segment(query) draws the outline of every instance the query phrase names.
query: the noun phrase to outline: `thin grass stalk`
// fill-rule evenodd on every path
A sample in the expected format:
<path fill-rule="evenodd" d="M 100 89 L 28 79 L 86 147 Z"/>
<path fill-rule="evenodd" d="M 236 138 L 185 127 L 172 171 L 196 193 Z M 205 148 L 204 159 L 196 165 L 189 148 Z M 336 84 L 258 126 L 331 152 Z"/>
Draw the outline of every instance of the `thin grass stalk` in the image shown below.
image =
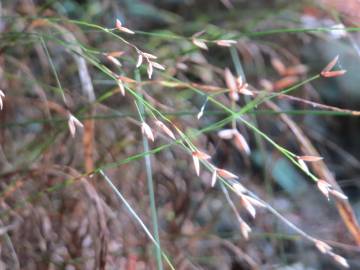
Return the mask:
<path fill-rule="evenodd" d="M 156 206 L 154 190 L 154 186 L 152 174 L 151 155 L 145 155 L 144 157 L 146 169 L 147 183 L 149 194 L 150 201 L 151 215 L 153 227 L 153 232 L 155 239 L 158 244 L 155 246 L 157 266 L 158 270 L 163 270 L 163 266 L 161 256 L 161 247 L 159 234 L 158 223 L 157 211 Z M 137 106 L 140 118 L 143 122 L 145 115 L 144 104 L 140 101 Z M 145 153 L 150 151 L 149 143 L 147 137 L 143 134 L 142 139 Z M 141 81 L 140 75 L 138 70 L 135 71 L 135 77 L 136 81 Z"/>
<path fill-rule="evenodd" d="M 111 188 L 119 198 L 124 204 L 130 213 L 134 218 L 140 225 L 144 231 L 145 233 L 154 244 L 160 252 L 160 256 L 162 256 L 172 270 L 175 270 L 175 268 L 168 257 L 161 249 L 158 241 L 156 241 L 156 240 L 142 220 L 128 202 L 122 194 L 116 187 L 108 176 L 104 173 L 102 169 L 99 169 L 98 171 L 109 185 Z"/>

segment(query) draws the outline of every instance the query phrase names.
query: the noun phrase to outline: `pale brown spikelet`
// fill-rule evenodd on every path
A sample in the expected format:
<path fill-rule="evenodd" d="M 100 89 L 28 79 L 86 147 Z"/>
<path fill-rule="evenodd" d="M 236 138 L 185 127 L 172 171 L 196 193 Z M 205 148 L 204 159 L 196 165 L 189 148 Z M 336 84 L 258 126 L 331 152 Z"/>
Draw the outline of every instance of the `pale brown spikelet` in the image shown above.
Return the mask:
<path fill-rule="evenodd" d="M 237 131 L 233 129 L 223 129 L 218 132 L 218 136 L 222 139 L 228 140 L 233 138 L 234 134 Z"/>
<path fill-rule="evenodd" d="M 236 179 L 239 177 L 234 174 L 224 169 L 217 169 L 217 172 L 218 176 L 222 177 L 226 179 Z"/>
<path fill-rule="evenodd" d="M 346 72 L 346 70 L 336 70 L 338 71 L 334 71 L 322 72 L 321 75 L 326 78 L 337 77 L 344 75 Z"/>
<path fill-rule="evenodd" d="M 243 152 L 248 155 L 251 153 L 250 147 L 245 139 L 242 134 L 241 134 L 237 131 L 235 131 L 234 134 L 233 141 L 235 145 L 235 146 L 239 151 Z"/>
<path fill-rule="evenodd" d="M 239 98 L 237 91 L 237 86 L 236 81 L 234 77 L 229 68 L 226 68 L 224 71 L 224 76 L 227 88 L 228 88 L 230 92 L 229 95 L 232 100 L 237 101 Z"/>
<path fill-rule="evenodd" d="M 241 184 L 237 182 L 236 183 L 235 181 L 231 184 L 234 191 L 237 195 L 241 196 L 247 191 L 245 187 Z"/>
<path fill-rule="evenodd" d="M 331 185 L 324 180 L 320 179 L 318 179 L 317 184 L 318 189 L 319 187 L 320 192 L 324 194 L 327 199 L 329 200 L 329 192 L 331 188 Z"/>
<path fill-rule="evenodd" d="M 346 268 L 349 268 L 349 265 L 346 259 L 343 257 L 339 255 L 335 254 L 332 255 L 332 256 L 335 261 L 342 266 Z"/>
<path fill-rule="evenodd" d="M 120 92 L 122 95 L 123 96 L 125 96 L 125 88 L 123 82 L 120 78 L 117 78 L 117 82 Z"/>
<path fill-rule="evenodd" d="M 146 122 L 142 122 L 141 126 L 141 130 L 142 132 L 149 140 L 154 141 L 154 136 L 152 131 L 150 127 Z"/>
<path fill-rule="evenodd" d="M 323 157 L 316 156 L 304 155 L 302 156 L 297 156 L 297 158 L 307 162 L 316 162 L 324 159 L 323 158 Z"/>
<path fill-rule="evenodd" d="M 106 55 L 107 59 L 115 65 L 121 67 L 122 65 L 120 61 L 118 59 L 111 55 L 107 55 L 107 57 Z"/>
<path fill-rule="evenodd" d="M 272 91 L 274 90 L 274 86 L 272 82 L 266 79 L 260 79 L 259 83 L 263 89 L 264 89 L 271 92 Z"/>
<path fill-rule="evenodd" d="M 325 68 L 321 71 L 320 75 L 326 78 L 336 77 L 344 75 L 346 72 L 346 70 L 342 70 L 332 71 L 332 70 L 338 61 L 339 57 L 339 55 L 337 55 Z"/>
<path fill-rule="evenodd" d="M 277 72 L 280 75 L 284 75 L 286 70 L 286 67 L 285 66 L 279 58 L 272 58 L 271 61 L 271 63 L 273 67 Z"/>
<path fill-rule="evenodd" d="M 74 138 L 76 131 L 76 127 L 83 128 L 84 126 L 75 116 L 70 113 L 68 115 L 68 125 L 70 133 Z"/>
<path fill-rule="evenodd" d="M 135 32 L 123 26 L 120 20 L 116 19 L 116 21 L 115 25 L 118 30 L 122 32 L 124 32 L 130 34 L 135 34 Z"/>
<path fill-rule="evenodd" d="M 254 219 L 256 215 L 256 210 L 255 208 L 250 201 L 249 201 L 247 196 L 243 195 L 241 197 L 240 195 L 240 200 L 241 204 L 249 213 Z"/>
<path fill-rule="evenodd" d="M 151 79 L 153 72 L 153 67 L 150 61 L 149 60 L 147 70 L 148 78 Z"/>
<path fill-rule="evenodd" d="M 195 156 L 196 156 L 200 159 L 203 160 L 207 160 L 211 158 L 211 156 L 201 151 L 197 150 L 195 151 L 193 151 L 192 155 Z"/>
<path fill-rule="evenodd" d="M 206 103 L 204 103 L 201 108 L 198 114 L 197 113 L 197 118 L 198 120 L 203 116 L 205 107 L 206 105 Z"/>
<path fill-rule="evenodd" d="M 136 64 L 136 68 L 139 68 L 141 65 L 143 61 L 143 56 L 140 52 L 138 55 L 137 63 Z"/>
<path fill-rule="evenodd" d="M 246 222 L 242 221 L 240 221 L 240 229 L 241 233 L 245 239 L 248 239 L 249 237 L 249 233 L 251 232 L 251 228 L 250 227 Z"/>
<path fill-rule="evenodd" d="M 275 90 L 280 90 L 291 86 L 300 80 L 299 79 L 297 76 L 287 76 L 275 82 L 274 85 L 273 84 Z"/>
<path fill-rule="evenodd" d="M 156 120 L 155 123 L 157 126 L 171 138 L 175 140 L 176 139 L 174 133 L 162 122 L 158 120 Z"/>
<path fill-rule="evenodd" d="M 211 156 L 201 151 L 197 150 L 196 150 L 192 152 L 192 154 L 195 170 L 197 175 L 199 176 L 200 172 L 200 160 L 206 160 L 211 158 Z"/>
<path fill-rule="evenodd" d="M 217 179 L 217 170 L 215 167 L 212 174 L 211 183 L 211 187 L 214 187 L 216 183 Z"/>
<path fill-rule="evenodd" d="M 162 65 L 156 62 L 151 62 L 153 61 L 150 62 L 153 67 L 160 70 L 165 70 L 165 67 Z"/>
<path fill-rule="evenodd" d="M 223 47 L 230 47 L 238 42 L 234 40 L 218 40 L 217 39 L 216 44 Z"/>
<path fill-rule="evenodd" d="M 192 41 L 193 44 L 201 49 L 206 50 L 208 50 L 208 48 L 204 40 L 200 40 L 200 39 L 193 38 Z"/>
<path fill-rule="evenodd" d="M 305 74 L 308 70 L 307 66 L 305 65 L 300 64 L 298 65 L 297 65 L 286 68 L 285 73 L 287 76 L 296 75 L 301 75 Z"/>
<path fill-rule="evenodd" d="M 125 53 L 125 51 L 112 51 L 114 52 L 110 52 L 105 55 L 107 55 L 112 56 L 118 58 L 116 57 L 120 57 L 124 55 Z"/>
<path fill-rule="evenodd" d="M 319 240 L 315 240 L 315 242 L 314 242 L 317 249 L 324 254 L 325 254 L 329 253 L 332 249 L 333 248 L 324 242 Z"/>
<path fill-rule="evenodd" d="M 327 72 L 333 69 L 333 68 L 336 64 L 339 58 L 339 55 L 338 55 L 334 57 L 335 58 L 331 60 L 325 67 L 322 71 L 321 73 L 326 72 Z"/>
<path fill-rule="evenodd" d="M 4 92 L 1 90 L 0 91 L 0 110 L 4 109 L 3 108 L 3 99 L 5 96 Z"/>
<path fill-rule="evenodd" d="M 344 194 L 343 193 L 336 190 L 332 188 L 329 191 L 330 194 L 340 199 L 344 200 L 348 200 L 348 197 Z"/>
<path fill-rule="evenodd" d="M 257 207 L 265 208 L 267 207 L 264 203 L 257 199 L 247 195 L 243 195 L 251 204 Z"/>
<path fill-rule="evenodd" d="M 308 174 L 310 173 L 309 169 L 304 160 L 300 159 L 298 159 L 298 163 L 303 171 Z"/>
<path fill-rule="evenodd" d="M 253 96 L 254 95 L 253 92 L 248 89 L 248 84 L 243 81 L 242 76 L 238 76 L 236 79 L 236 83 L 237 91 L 242 94 L 245 95 Z"/>
<path fill-rule="evenodd" d="M 200 173 L 200 162 L 198 157 L 193 153 L 192 156 L 194 165 L 195 171 L 197 175 L 198 177 Z"/>
<path fill-rule="evenodd" d="M 142 52 L 142 54 L 145 58 L 150 59 L 157 59 L 157 56 L 154 55 L 149 53 Z"/>

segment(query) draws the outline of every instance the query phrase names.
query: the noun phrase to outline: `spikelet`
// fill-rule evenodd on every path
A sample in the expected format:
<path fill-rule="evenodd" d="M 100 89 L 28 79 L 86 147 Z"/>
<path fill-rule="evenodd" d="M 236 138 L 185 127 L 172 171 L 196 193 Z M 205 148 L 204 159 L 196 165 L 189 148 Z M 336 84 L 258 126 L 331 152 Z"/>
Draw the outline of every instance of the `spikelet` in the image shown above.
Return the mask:
<path fill-rule="evenodd" d="M 297 156 L 298 159 L 308 162 L 316 162 L 322 160 L 323 160 L 323 158 L 318 156 L 313 156 L 306 155 L 302 156 Z"/>
<path fill-rule="evenodd" d="M 249 155 L 251 151 L 249 146 L 247 142 L 243 136 L 236 130 L 235 131 L 233 136 L 233 141 L 235 145 L 238 150 L 243 152 L 248 155 Z"/>
<path fill-rule="evenodd" d="M 175 140 L 176 140 L 174 133 L 162 122 L 158 120 L 156 120 L 155 123 L 159 128 L 171 138 Z"/>
<path fill-rule="evenodd" d="M 217 179 L 217 170 L 215 167 L 212 174 L 211 183 L 211 187 L 214 187 L 216 183 Z"/>
<path fill-rule="evenodd" d="M 227 140 L 232 139 L 236 130 L 232 129 L 223 129 L 218 132 L 218 136 L 222 139 Z"/>
<path fill-rule="evenodd" d="M 135 32 L 123 26 L 122 25 L 121 21 L 117 19 L 116 18 L 116 22 L 115 25 L 118 30 L 122 32 L 124 32 L 130 34 L 135 34 Z"/>
<path fill-rule="evenodd" d="M 238 42 L 234 40 L 218 40 L 216 41 L 215 41 L 218 46 L 226 47 L 230 47 Z"/>
<path fill-rule="evenodd" d="M 193 161 L 196 173 L 199 177 L 200 173 L 200 160 L 206 160 L 211 158 L 212 157 L 207 154 L 198 150 L 192 152 Z"/>
<path fill-rule="evenodd" d="M 226 179 L 236 179 L 239 177 L 234 174 L 224 169 L 217 169 L 217 172 L 218 176 L 222 177 Z"/>
<path fill-rule="evenodd" d="M 239 98 L 237 91 L 237 86 L 236 81 L 233 75 L 230 70 L 231 69 L 226 68 L 224 72 L 224 76 L 227 88 L 228 88 L 230 92 L 229 95 L 232 100 L 237 101 Z"/>
<path fill-rule="evenodd" d="M 249 233 L 251 232 L 251 228 L 248 225 L 248 224 L 243 221 L 240 221 L 240 230 L 245 239 L 248 239 L 249 237 Z"/>
<path fill-rule="evenodd" d="M 321 193 L 323 193 L 328 200 L 329 200 L 329 191 L 331 187 L 331 185 L 324 180 L 320 179 L 318 179 L 317 184 L 317 186 Z"/>
<path fill-rule="evenodd" d="M 143 61 L 143 56 L 140 52 L 138 55 L 137 63 L 136 64 L 136 68 L 139 68 L 141 65 Z"/>
<path fill-rule="evenodd" d="M 120 61 L 118 59 L 111 55 L 107 54 L 106 56 L 108 60 L 114 64 L 115 65 L 119 67 L 123 66 L 122 65 Z"/>
<path fill-rule="evenodd" d="M 200 40 L 200 39 L 193 38 L 192 41 L 193 44 L 201 49 L 206 50 L 208 50 L 208 48 L 204 40 Z"/>
<path fill-rule="evenodd" d="M 148 78 L 151 79 L 153 72 L 153 67 L 150 61 L 149 60 L 147 70 Z"/>
<path fill-rule="evenodd" d="M 123 82 L 120 78 L 117 78 L 117 82 L 120 92 L 122 95 L 123 96 L 125 96 L 125 88 Z"/>
<path fill-rule="evenodd" d="M 3 108 L 3 99 L 5 96 L 4 92 L 1 90 L 0 91 L 0 110 L 4 109 Z"/>
<path fill-rule="evenodd" d="M 332 249 L 331 246 L 330 246 L 324 242 L 319 240 L 315 240 L 315 245 L 318 250 L 322 253 L 325 254 L 329 253 Z"/>
<path fill-rule="evenodd" d="M 326 78 L 342 76 L 343 75 L 346 73 L 346 70 L 340 70 L 332 71 L 332 70 L 338 61 L 339 57 L 338 55 L 324 68 L 321 72 L 320 75 Z"/>
<path fill-rule="evenodd" d="M 346 268 L 349 268 L 349 265 L 346 259 L 343 257 L 339 255 L 335 254 L 332 255 L 332 256 L 335 261 L 342 266 Z"/>
<path fill-rule="evenodd" d="M 68 119 L 68 125 L 70 133 L 74 138 L 76 131 L 76 127 L 82 128 L 84 127 L 82 123 L 73 115 L 70 113 L 69 112 Z"/>
<path fill-rule="evenodd" d="M 154 141 L 154 136 L 152 131 L 150 127 L 146 122 L 142 122 L 141 126 L 141 130 L 142 132 L 149 140 Z"/>

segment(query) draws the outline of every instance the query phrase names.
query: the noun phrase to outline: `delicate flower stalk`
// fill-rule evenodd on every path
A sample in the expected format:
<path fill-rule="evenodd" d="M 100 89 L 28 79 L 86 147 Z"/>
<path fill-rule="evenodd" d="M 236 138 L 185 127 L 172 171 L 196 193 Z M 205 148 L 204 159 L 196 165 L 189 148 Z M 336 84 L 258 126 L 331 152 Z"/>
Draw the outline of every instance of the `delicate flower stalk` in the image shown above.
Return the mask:
<path fill-rule="evenodd" d="M 152 131 L 150 127 L 146 122 L 142 122 L 141 126 L 141 130 L 142 132 L 149 140 L 154 141 L 154 136 Z"/>
<path fill-rule="evenodd" d="M 174 140 L 176 140 L 174 133 L 162 122 L 158 120 L 156 120 L 155 123 L 159 128 L 171 138 Z"/>
<path fill-rule="evenodd" d="M 3 91 L 1 89 L 0 92 L 0 110 L 4 109 L 3 108 L 3 98 L 5 98 L 5 95 Z"/>
<path fill-rule="evenodd" d="M 337 55 L 321 72 L 320 74 L 321 76 L 326 78 L 337 77 L 344 75 L 346 72 L 346 70 L 340 70 L 332 71 L 332 70 L 338 61 L 339 57 L 339 55 Z"/>
<path fill-rule="evenodd" d="M 193 152 L 192 151 L 192 155 L 195 169 L 197 175 L 199 176 L 200 174 L 200 160 L 207 160 L 211 158 L 212 157 L 203 152 L 197 150 Z"/>
<path fill-rule="evenodd" d="M 118 30 L 125 33 L 131 34 L 135 34 L 135 32 L 123 26 L 120 20 L 116 19 L 116 21 L 115 25 Z"/>
<path fill-rule="evenodd" d="M 200 40 L 200 39 L 193 38 L 192 41 L 193 44 L 201 49 L 206 50 L 208 50 L 208 48 L 204 40 Z"/>
<path fill-rule="evenodd" d="M 234 40 L 217 40 L 216 43 L 219 46 L 226 47 L 230 47 L 238 42 Z"/>
<path fill-rule="evenodd" d="M 68 125 L 70 133 L 73 136 L 71 137 L 75 137 L 76 129 L 76 127 L 83 128 L 84 126 L 75 116 L 70 113 L 69 112 L 68 119 Z"/>

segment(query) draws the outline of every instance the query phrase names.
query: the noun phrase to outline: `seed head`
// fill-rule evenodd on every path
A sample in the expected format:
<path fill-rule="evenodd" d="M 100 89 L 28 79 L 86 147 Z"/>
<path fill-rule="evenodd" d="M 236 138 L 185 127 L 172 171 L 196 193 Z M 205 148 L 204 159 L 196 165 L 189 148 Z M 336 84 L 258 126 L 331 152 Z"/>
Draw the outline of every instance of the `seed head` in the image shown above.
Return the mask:
<path fill-rule="evenodd" d="M 142 122 L 141 126 L 141 130 L 142 132 L 149 140 L 154 141 L 154 136 L 152 131 L 150 127 L 146 122 Z"/>

